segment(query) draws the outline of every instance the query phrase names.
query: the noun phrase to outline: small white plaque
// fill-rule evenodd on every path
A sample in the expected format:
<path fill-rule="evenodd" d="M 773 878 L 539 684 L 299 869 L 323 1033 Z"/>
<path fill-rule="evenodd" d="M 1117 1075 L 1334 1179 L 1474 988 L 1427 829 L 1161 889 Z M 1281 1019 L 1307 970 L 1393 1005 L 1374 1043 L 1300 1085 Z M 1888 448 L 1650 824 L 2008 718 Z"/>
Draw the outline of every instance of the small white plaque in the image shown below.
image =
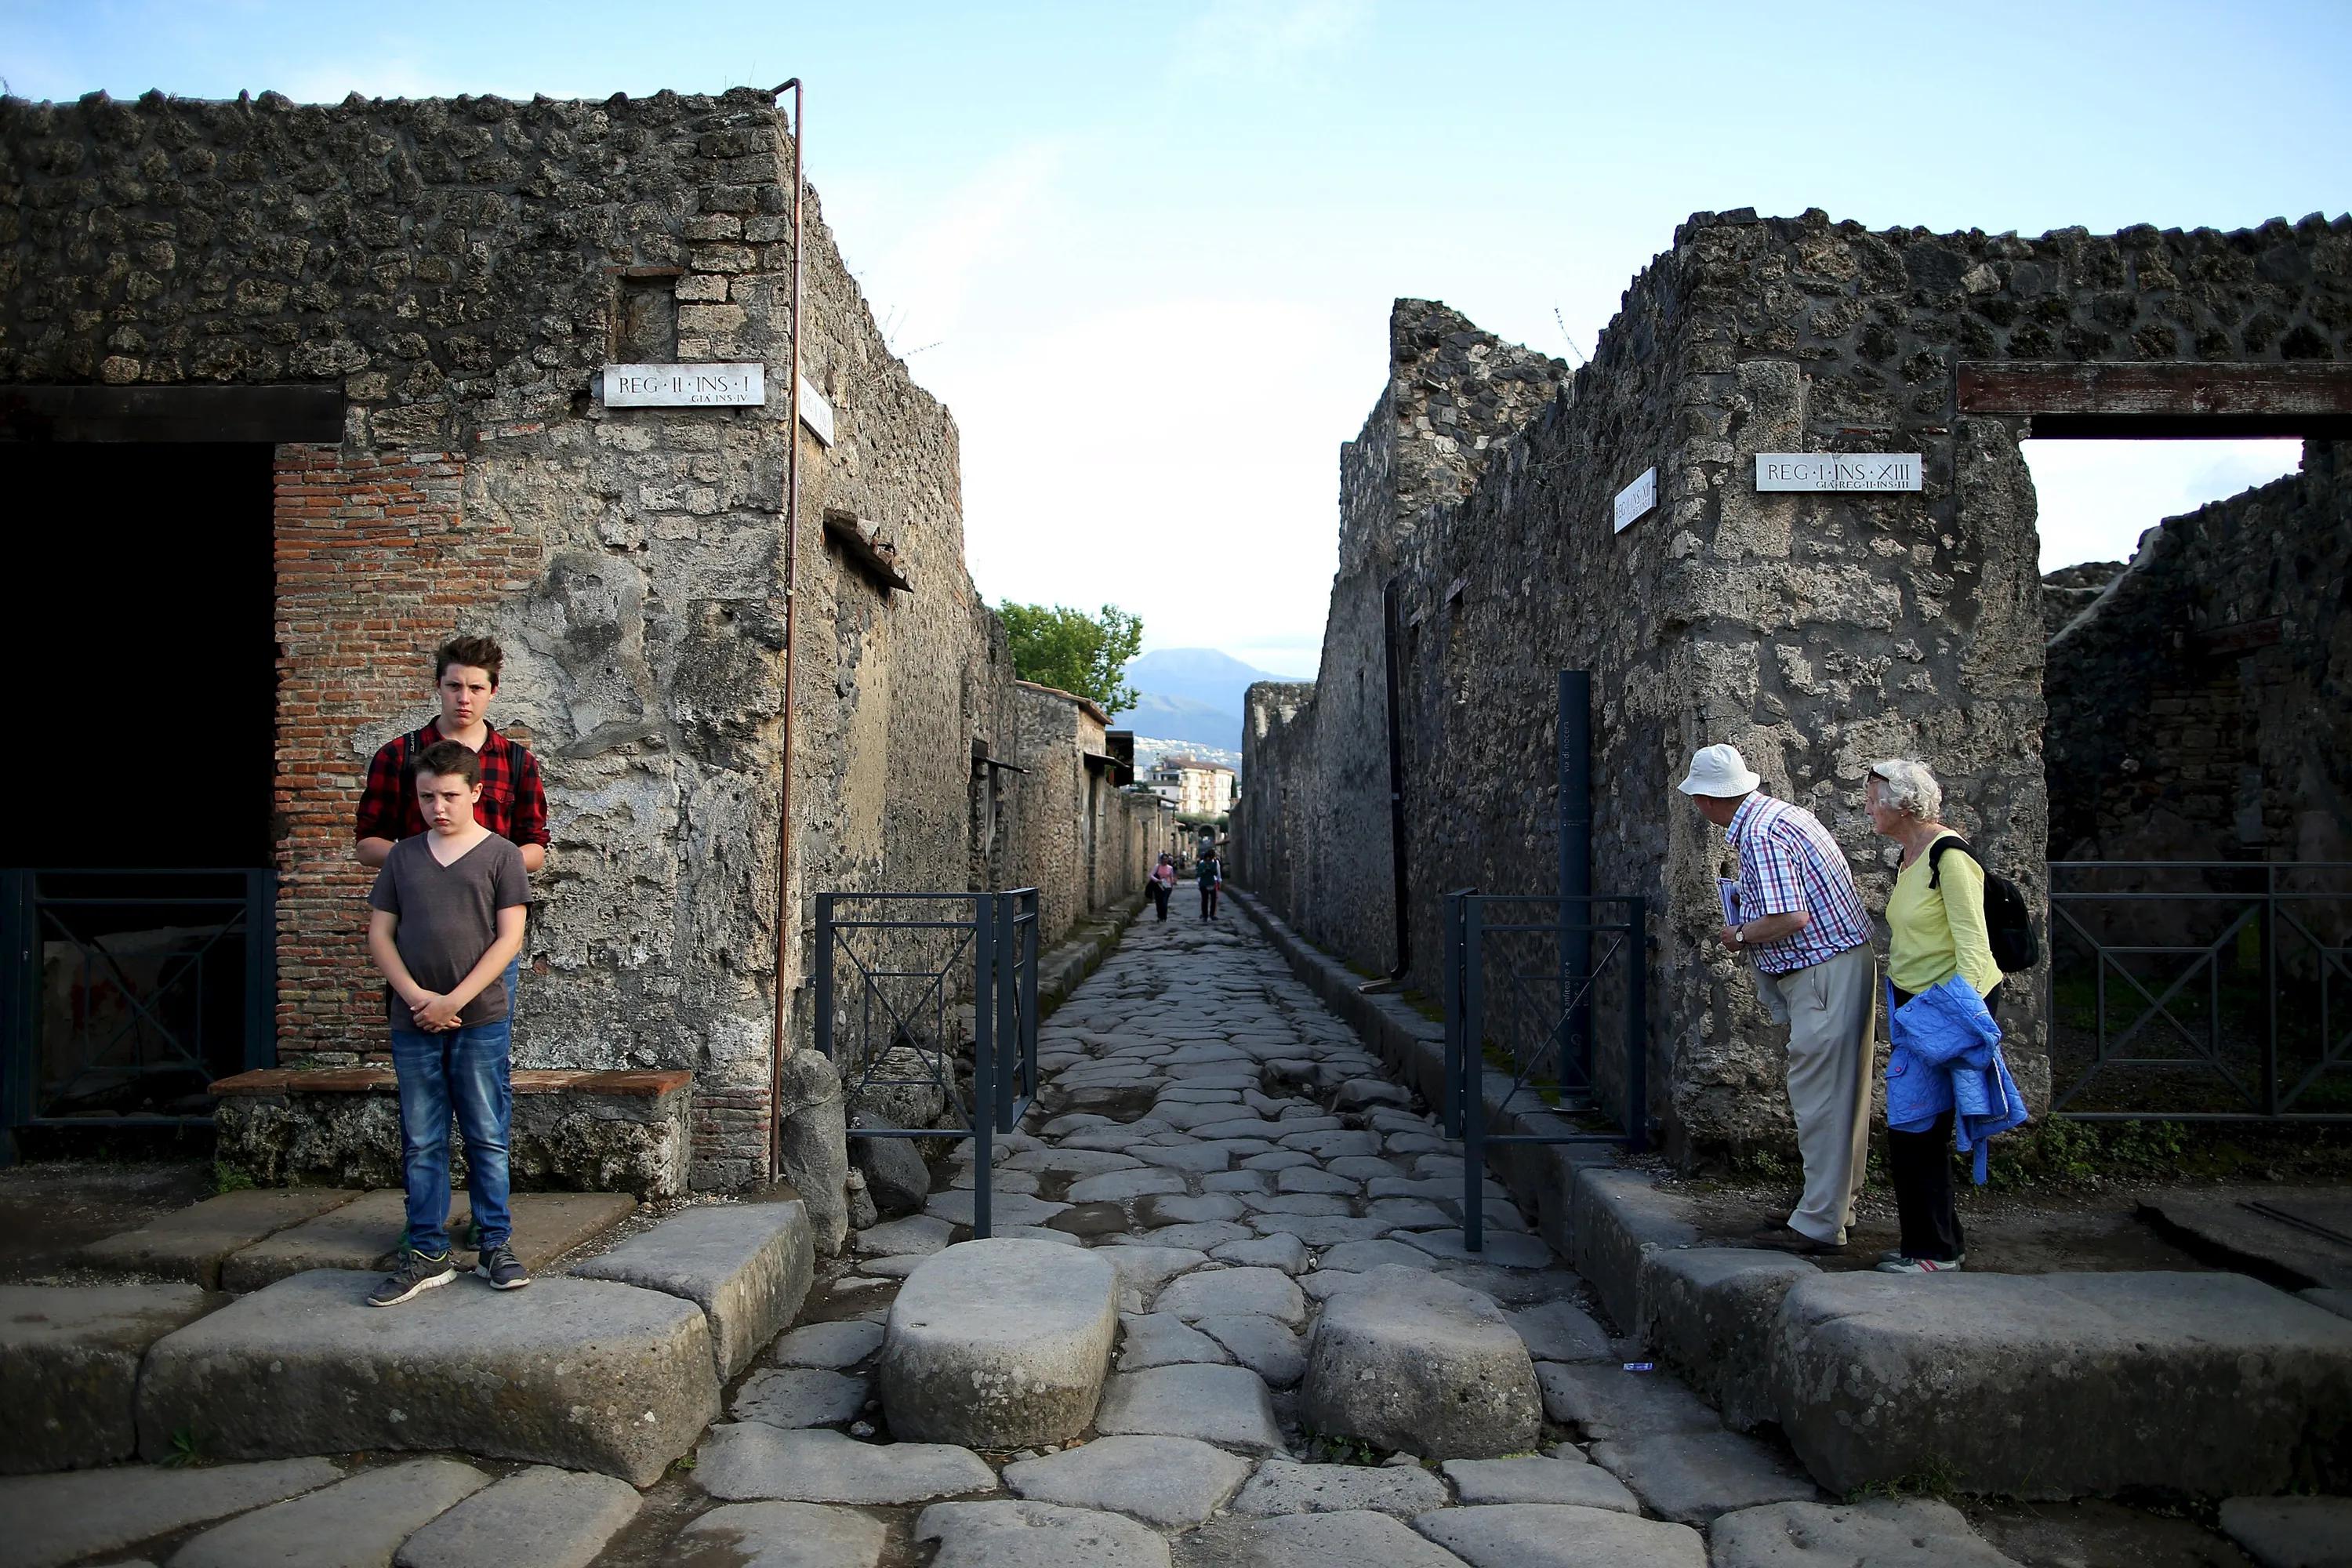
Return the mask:
<path fill-rule="evenodd" d="M 1923 456 L 1917 453 L 1766 453 L 1756 455 L 1756 483 L 1759 492 L 1921 491 Z"/>
<path fill-rule="evenodd" d="M 834 412 L 829 403 L 814 386 L 803 377 L 799 380 L 800 419 L 824 447 L 831 447 L 835 443 Z"/>
<path fill-rule="evenodd" d="M 1614 504 L 1614 531 L 1621 532 L 1654 509 L 1656 503 L 1656 469 L 1653 468 L 1646 470 L 1631 484 L 1616 494 Z"/>
<path fill-rule="evenodd" d="M 764 366 L 754 363 L 654 364 L 608 364 L 604 371 L 604 401 L 607 407 L 681 406 L 763 406 L 765 402 Z"/>

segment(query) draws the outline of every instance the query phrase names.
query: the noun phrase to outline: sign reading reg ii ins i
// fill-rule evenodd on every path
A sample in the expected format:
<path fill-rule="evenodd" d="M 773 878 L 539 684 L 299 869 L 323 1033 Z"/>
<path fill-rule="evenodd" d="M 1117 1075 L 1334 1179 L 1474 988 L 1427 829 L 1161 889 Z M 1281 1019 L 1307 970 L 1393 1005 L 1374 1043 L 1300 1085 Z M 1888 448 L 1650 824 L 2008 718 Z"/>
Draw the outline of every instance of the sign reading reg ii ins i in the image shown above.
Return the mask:
<path fill-rule="evenodd" d="M 1756 456 L 1756 487 L 1759 492 L 1921 491 L 1923 456 L 1917 453 L 1760 453 Z"/>

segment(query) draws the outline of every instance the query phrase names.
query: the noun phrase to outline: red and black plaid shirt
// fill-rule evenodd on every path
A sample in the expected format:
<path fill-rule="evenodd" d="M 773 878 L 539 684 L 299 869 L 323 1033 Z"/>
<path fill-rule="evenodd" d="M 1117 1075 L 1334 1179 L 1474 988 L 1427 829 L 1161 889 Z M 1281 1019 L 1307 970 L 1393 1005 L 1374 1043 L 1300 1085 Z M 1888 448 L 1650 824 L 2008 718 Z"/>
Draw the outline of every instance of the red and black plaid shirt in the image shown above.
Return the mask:
<path fill-rule="evenodd" d="M 478 821 L 491 832 L 520 845 L 547 845 L 550 840 L 543 789 L 537 763 L 527 748 L 486 725 L 489 731 L 479 752 L 481 794 L 475 809 Z M 373 757 L 357 817 L 355 837 L 377 837 L 397 841 L 427 830 L 408 772 L 410 758 L 444 738 L 436 722 L 387 742 Z"/>

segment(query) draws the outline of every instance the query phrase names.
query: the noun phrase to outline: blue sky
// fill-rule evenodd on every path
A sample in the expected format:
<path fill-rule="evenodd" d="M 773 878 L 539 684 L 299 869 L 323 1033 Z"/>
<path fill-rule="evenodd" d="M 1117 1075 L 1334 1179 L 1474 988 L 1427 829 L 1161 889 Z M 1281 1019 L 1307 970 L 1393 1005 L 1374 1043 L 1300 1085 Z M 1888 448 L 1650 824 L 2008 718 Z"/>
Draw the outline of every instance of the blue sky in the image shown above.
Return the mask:
<path fill-rule="evenodd" d="M 1691 210 L 1739 206 L 1939 228 L 2242 225 L 2352 205 L 2352 4 L 1848 5 L 1424 5 L 1348 0 L 1108 5 L 296 5 L 260 0 L 0 2 L 0 74 L 20 96 L 279 89 L 302 100 L 465 91 L 592 96 L 809 80 L 809 174 L 893 344 L 954 411 L 963 434 L 969 557 L 987 595 L 1138 608 L 1151 647 L 1213 646 L 1280 671 L 1312 672 L 1334 552 L 1337 444 L 1356 432 L 1381 382 L 1388 301 L 1401 293 L 1444 299 L 1490 330 L 1559 354 L 1589 350 L 1627 282 Z M 2129 446 L 2042 452 L 2046 564 L 2122 553 L 2156 518 L 2291 468 L 2293 447 Z"/>

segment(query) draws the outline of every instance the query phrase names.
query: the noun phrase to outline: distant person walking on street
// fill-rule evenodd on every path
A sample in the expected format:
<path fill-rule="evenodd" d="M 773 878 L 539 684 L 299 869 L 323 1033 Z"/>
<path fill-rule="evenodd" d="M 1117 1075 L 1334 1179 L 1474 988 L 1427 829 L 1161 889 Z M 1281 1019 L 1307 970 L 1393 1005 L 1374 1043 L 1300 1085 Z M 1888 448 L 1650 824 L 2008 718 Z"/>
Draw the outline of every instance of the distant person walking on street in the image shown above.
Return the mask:
<path fill-rule="evenodd" d="M 1868 918 L 1843 850 L 1812 814 L 1759 793 L 1760 779 L 1730 744 L 1699 749 L 1680 788 L 1708 822 L 1723 828 L 1738 858 L 1738 879 L 1719 939 L 1727 950 L 1753 957 L 1759 996 L 1774 1021 L 1789 1026 L 1787 1087 L 1803 1163 L 1803 1199 L 1787 1220 L 1757 1233 L 1766 1244 L 1806 1254 L 1841 1251 L 1865 1171 L 1874 981 Z"/>
<path fill-rule="evenodd" d="M 1148 890 L 1156 909 L 1158 921 L 1165 922 L 1177 876 L 1172 853 L 1162 852 L 1150 877 Z"/>
<path fill-rule="evenodd" d="M 1197 872 L 1197 879 L 1200 891 L 1202 921 L 1213 919 L 1217 913 L 1218 892 L 1223 881 L 1221 861 L 1214 847 L 1204 847 L 1200 855 Z"/>

